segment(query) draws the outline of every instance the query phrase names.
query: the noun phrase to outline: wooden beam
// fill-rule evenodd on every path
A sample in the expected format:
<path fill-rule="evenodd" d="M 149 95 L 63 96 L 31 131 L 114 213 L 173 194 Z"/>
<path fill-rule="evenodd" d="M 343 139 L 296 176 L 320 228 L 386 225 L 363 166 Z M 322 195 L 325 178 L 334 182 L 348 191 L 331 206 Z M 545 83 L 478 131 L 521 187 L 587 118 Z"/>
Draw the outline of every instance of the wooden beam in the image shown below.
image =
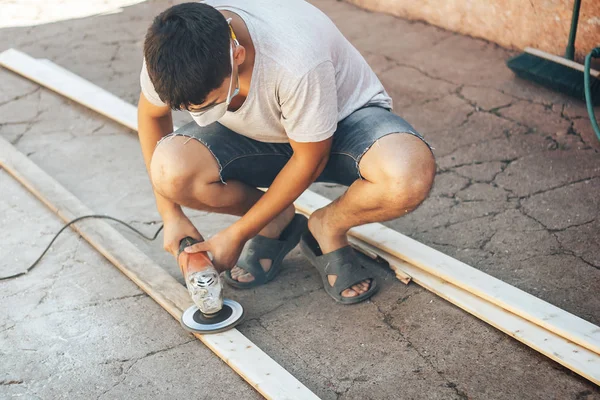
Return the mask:
<path fill-rule="evenodd" d="M 351 245 L 357 250 L 374 260 L 382 260 L 387 263 L 389 267 L 393 270 L 398 280 L 407 285 L 411 282 L 411 277 L 403 270 L 387 260 L 382 258 L 380 255 L 373 251 L 371 246 L 369 246 L 360 240 L 354 237 L 350 236 L 348 239 Z"/>
<path fill-rule="evenodd" d="M 396 268 L 411 276 L 414 282 L 507 334 L 596 384 L 600 385 L 600 355 L 576 344 L 564 338 L 487 301 L 444 280 L 382 251 L 376 247 L 364 244 Z"/>
<path fill-rule="evenodd" d="M 118 231 L 102 220 L 88 219 L 72 225 L 73 229 L 83 237 L 96 249 L 178 321 L 183 313 L 192 303 L 188 292 L 180 283 L 124 237 Z M 235 328 L 219 334 L 205 335 L 193 334 L 267 399 L 318 399 L 318 397 Z M 4 139 L 0 137 L 0 165 L 65 222 L 70 221 L 77 217 L 93 213 L 72 194 Z"/>
<path fill-rule="evenodd" d="M 348 234 L 399 259 L 407 262 L 437 277 L 519 316 L 600 355 L 600 327 L 593 324 L 470 266 L 408 237 L 381 224 L 376 223 L 353 228 Z M 309 213 L 327 205 L 330 201 L 324 197 L 306 190 L 296 203 L 303 212 Z"/>

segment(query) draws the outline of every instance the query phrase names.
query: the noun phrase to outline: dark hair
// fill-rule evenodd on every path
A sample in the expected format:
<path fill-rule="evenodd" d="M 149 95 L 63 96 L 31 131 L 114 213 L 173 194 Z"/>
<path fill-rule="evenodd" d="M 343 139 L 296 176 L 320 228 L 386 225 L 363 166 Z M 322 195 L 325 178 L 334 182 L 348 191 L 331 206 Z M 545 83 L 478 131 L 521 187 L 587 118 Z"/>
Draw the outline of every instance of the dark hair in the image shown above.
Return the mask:
<path fill-rule="evenodd" d="M 209 5 L 198 3 L 184 3 L 171 7 L 157 16 L 148 30 L 145 38 L 144 53 L 149 76 L 160 99 L 175 110 L 188 109 L 190 105 L 203 103 L 210 92 L 221 86 L 225 78 L 231 74 L 230 52 L 230 31 L 227 21 L 219 11 Z"/>

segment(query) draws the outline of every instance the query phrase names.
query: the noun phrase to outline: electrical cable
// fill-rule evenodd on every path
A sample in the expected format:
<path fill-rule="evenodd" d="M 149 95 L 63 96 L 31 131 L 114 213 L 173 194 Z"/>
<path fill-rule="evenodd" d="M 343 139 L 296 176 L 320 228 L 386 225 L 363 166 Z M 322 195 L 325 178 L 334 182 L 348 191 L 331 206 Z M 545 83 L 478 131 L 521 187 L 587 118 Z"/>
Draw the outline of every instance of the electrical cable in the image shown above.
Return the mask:
<path fill-rule="evenodd" d="M 110 216 L 104 215 L 91 214 L 78 217 L 64 225 L 54 236 L 50 242 L 38 258 L 23 272 L 13 275 L 2 277 L 0 277 L 0 281 L 13 279 L 28 273 L 36 266 L 51 247 L 54 242 L 63 231 L 71 225 L 84 219 L 94 218 L 99 219 L 108 219 L 119 223 L 127 227 L 148 241 L 154 241 L 165 225 L 161 225 L 155 233 L 153 237 L 146 236 L 146 235 L 126 222 Z"/>

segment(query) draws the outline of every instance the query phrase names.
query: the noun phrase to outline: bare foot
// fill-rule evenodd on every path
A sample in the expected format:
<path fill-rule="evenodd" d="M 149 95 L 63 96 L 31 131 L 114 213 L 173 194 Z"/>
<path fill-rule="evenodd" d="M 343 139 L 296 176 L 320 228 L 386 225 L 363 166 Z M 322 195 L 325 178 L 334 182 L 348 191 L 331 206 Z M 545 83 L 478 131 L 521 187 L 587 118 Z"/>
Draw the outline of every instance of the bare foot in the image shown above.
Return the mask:
<path fill-rule="evenodd" d="M 292 205 L 278 216 L 262 230 L 259 233 L 259 235 L 274 239 L 278 239 L 282 232 L 290 223 L 294 217 L 295 213 L 295 209 Z M 239 282 L 251 282 L 254 280 L 254 276 L 241 268 L 235 266 L 231 271 L 231 277 Z M 270 269 L 273 261 L 269 259 L 261 259 L 260 263 L 266 273 Z"/>
<path fill-rule="evenodd" d="M 318 243 L 323 254 L 329 253 L 349 245 L 347 238 L 346 232 L 343 233 L 335 232 L 327 222 L 325 218 L 323 210 L 317 210 L 310 216 L 308 223 L 308 227 L 311 233 Z M 371 279 L 367 279 L 345 290 L 340 294 L 344 297 L 356 297 L 368 291 L 370 287 Z M 329 284 L 333 286 L 337 279 L 337 275 L 328 275 Z"/>

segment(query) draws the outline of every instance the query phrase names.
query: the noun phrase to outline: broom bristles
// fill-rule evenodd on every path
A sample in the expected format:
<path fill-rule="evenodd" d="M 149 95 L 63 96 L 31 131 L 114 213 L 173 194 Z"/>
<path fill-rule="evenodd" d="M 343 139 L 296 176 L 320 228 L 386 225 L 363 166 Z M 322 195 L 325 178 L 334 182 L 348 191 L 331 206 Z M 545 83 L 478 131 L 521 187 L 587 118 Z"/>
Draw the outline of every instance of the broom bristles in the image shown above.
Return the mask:
<path fill-rule="evenodd" d="M 508 60 L 507 65 L 516 75 L 554 90 L 585 101 L 584 84 L 584 75 L 582 71 L 567 66 L 529 53 L 523 53 Z M 595 106 L 600 104 L 600 80 L 591 76 L 591 86 L 592 104 Z"/>

